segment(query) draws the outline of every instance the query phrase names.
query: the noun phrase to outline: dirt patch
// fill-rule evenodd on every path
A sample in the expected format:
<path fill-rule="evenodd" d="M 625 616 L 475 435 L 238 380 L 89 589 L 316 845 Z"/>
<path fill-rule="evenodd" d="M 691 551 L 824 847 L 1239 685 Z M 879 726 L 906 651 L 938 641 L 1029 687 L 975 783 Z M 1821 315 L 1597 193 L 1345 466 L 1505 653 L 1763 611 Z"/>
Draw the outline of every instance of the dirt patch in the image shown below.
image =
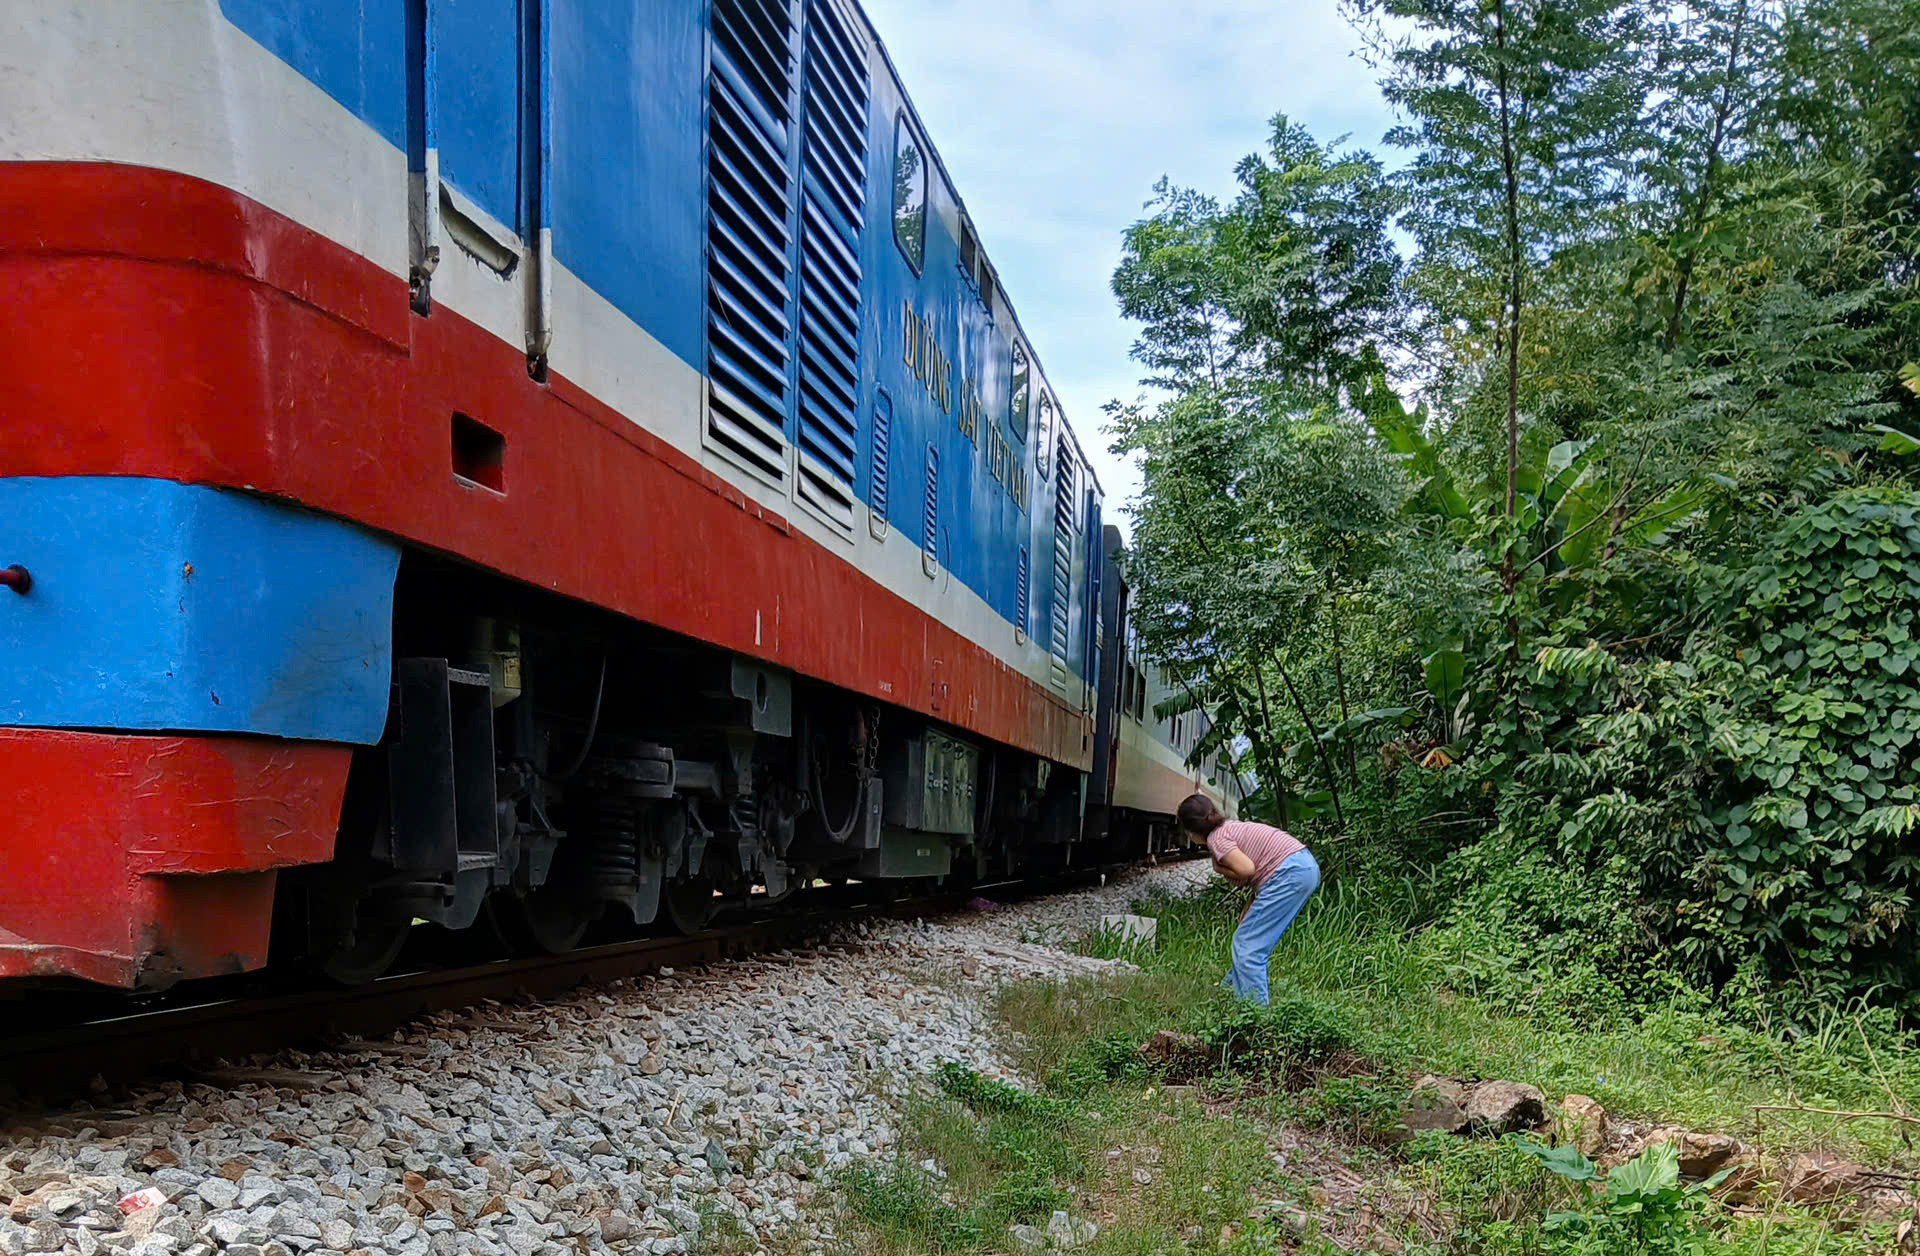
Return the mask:
<path fill-rule="evenodd" d="M 1277 1129 L 1268 1141 L 1276 1168 L 1288 1179 L 1304 1186 L 1299 1202 L 1269 1201 L 1254 1209 L 1250 1219 L 1265 1216 L 1300 1241 L 1316 1237 L 1341 1250 L 1394 1254 L 1412 1246 L 1438 1244 L 1449 1232 L 1428 1195 L 1404 1180 L 1384 1162 L 1356 1166 L 1354 1149 L 1340 1141 L 1290 1126 Z"/>

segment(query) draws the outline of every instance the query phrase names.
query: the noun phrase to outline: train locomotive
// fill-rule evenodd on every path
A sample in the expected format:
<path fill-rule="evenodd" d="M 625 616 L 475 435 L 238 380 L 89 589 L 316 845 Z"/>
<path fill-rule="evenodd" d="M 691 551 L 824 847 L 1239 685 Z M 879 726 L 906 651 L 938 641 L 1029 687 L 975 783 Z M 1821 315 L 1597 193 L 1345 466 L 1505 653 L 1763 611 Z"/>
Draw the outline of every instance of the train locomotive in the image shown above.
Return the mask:
<path fill-rule="evenodd" d="M 842 0 L 48 0 L 0 14 L 0 396 L 0 762 L 11 788 L 0 826 L 0 992 L 71 983 L 145 990 L 287 962 L 351 983 L 379 976 L 423 923 L 559 953 L 601 928 L 700 927 L 726 902 L 777 902 L 821 881 L 980 879 L 1163 848 L 1178 798 L 1210 783 L 1185 761 L 1204 723 L 1157 720 L 1158 680 L 1130 646 L 1118 544 L 1090 466 L 974 228 L 866 16 Z"/>

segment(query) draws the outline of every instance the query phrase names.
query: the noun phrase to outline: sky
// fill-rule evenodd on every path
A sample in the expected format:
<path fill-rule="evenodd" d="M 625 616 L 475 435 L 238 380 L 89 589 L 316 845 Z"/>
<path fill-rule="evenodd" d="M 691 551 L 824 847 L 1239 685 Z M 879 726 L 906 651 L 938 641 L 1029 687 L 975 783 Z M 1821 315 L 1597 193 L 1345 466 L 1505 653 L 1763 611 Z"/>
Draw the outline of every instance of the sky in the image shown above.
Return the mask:
<path fill-rule="evenodd" d="M 862 0 L 968 209 L 990 258 L 1105 492 L 1109 519 L 1139 490 L 1139 472 L 1109 452 L 1101 408 L 1108 400 L 1138 398 L 1140 369 L 1127 355 L 1136 331 L 1117 311 L 1110 284 L 1124 228 L 1139 219 L 1158 177 L 1228 197 L 1237 160 L 1264 145 L 1272 115 L 1282 111 L 1326 142 L 1347 133 L 1357 145 L 1375 147 L 1392 120 L 1352 30 L 1331 0 Z"/>

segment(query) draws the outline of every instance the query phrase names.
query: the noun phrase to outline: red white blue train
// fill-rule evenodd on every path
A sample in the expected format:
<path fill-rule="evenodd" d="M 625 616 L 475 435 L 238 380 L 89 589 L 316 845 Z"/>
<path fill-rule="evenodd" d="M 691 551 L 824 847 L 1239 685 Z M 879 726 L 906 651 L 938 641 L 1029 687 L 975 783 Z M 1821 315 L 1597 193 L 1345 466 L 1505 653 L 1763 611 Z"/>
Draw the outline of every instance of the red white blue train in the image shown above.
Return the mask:
<path fill-rule="evenodd" d="M 567 949 L 598 921 L 700 923 L 727 898 L 780 897 L 819 879 L 986 877 L 1164 842 L 1168 812 L 1207 775 L 1184 764 L 1199 729 L 1153 718 L 1154 680 L 1125 647 L 1125 598 L 1097 482 L 998 275 L 865 15 L 840 0 L 47 0 L 0 11 L 0 767 L 0 991 L 54 979 L 145 989 L 294 958 L 348 981 L 381 973 L 421 921 L 456 930 L 484 923 L 530 948 Z"/>

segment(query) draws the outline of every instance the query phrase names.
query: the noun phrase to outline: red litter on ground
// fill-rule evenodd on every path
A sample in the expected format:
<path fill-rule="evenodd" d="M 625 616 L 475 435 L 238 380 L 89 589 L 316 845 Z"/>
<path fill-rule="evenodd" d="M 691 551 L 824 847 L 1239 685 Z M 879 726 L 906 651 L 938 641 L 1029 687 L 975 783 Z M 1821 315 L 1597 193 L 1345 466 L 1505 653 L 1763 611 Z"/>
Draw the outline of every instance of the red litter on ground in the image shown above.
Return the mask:
<path fill-rule="evenodd" d="M 966 909 L 978 913 L 989 913 L 1001 910 L 1001 905 L 981 897 L 977 896 L 967 901 L 965 905 Z"/>
<path fill-rule="evenodd" d="M 118 1201 L 118 1208 L 125 1215 L 164 1204 L 169 1201 L 167 1195 L 157 1188 L 149 1187 L 126 1195 Z"/>

